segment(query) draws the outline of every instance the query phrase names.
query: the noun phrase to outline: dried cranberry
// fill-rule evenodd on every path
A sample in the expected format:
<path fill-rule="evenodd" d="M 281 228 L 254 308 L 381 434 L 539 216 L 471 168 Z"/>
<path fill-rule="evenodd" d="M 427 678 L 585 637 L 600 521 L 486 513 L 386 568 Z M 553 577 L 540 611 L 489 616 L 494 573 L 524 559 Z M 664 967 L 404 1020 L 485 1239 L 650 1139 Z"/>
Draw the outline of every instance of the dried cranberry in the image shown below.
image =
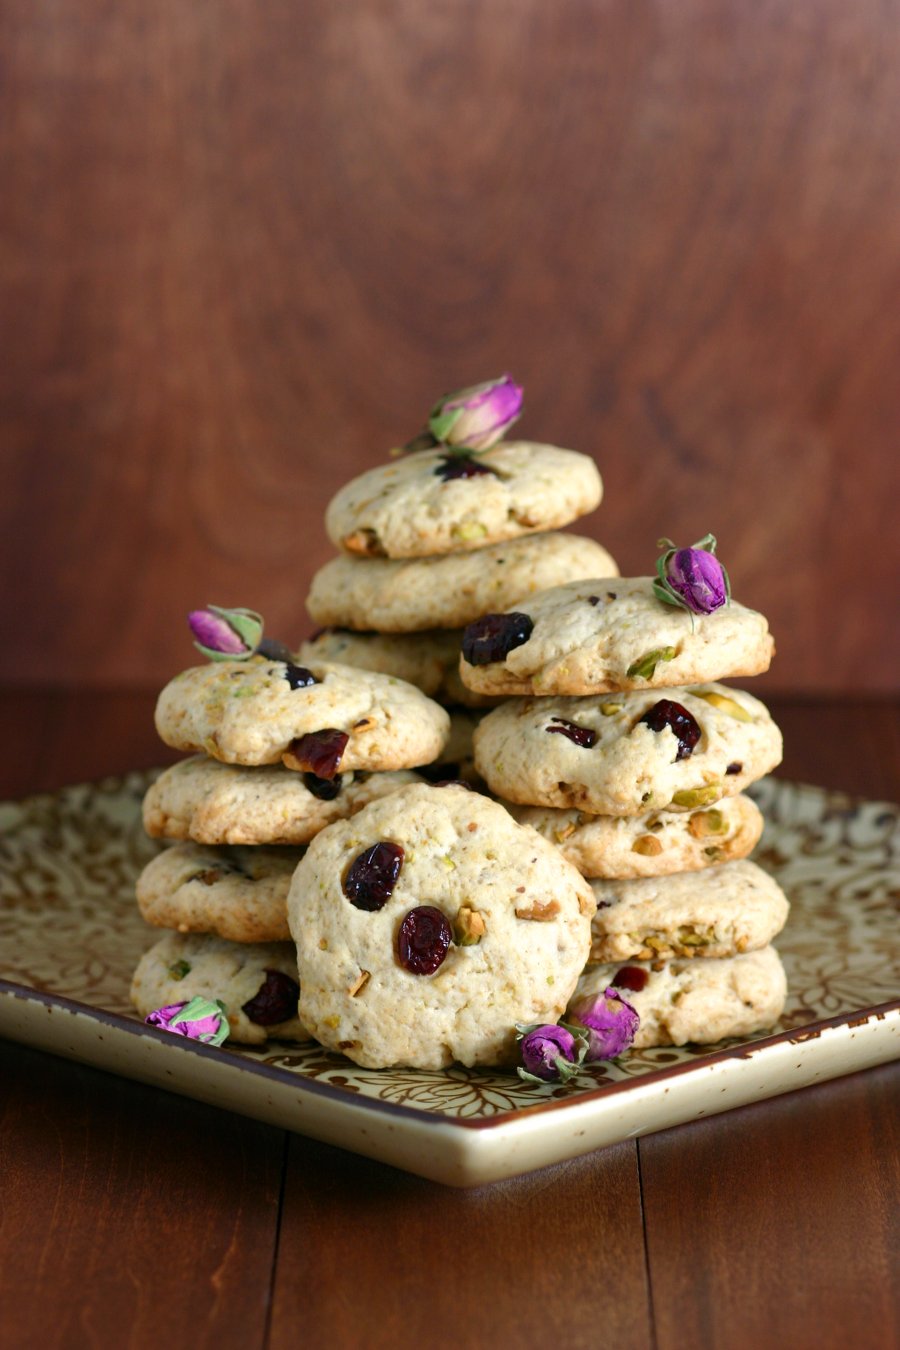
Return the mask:
<path fill-rule="evenodd" d="M 635 992 L 642 990 L 647 984 L 649 977 L 647 970 L 634 966 L 624 966 L 617 973 L 611 982 L 614 987 L 623 988 Z"/>
<path fill-rule="evenodd" d="M 468 625 L 463 634 L 462 651 L 467 662 L 474 666 L 480 666 L 504 659 L 510 651 L 527 642 L 533 629 L 533 621 L 528 615 L 520 612 L 512 612 L 504 614 L 488 614 Z"/>
<path fill-rule="evenodd" d="M 659 701 L 639 719 L 639 723 L 646 723 L 653 732 L 660 732 L 669 726 L 678 739 L 678 749 L 675 762 L 690 757 L 701 736 L 700 726 L 688 710 L 676 702 L 665 699 Z"/>
<path fill-rule="evenodd" d="M 266 969 L 265 974 L 266 978 L 256 995 L 242 1006 L 242 1010 L 251 1022 L 261 1026 L 269 1026 L 285 1022 L 296 1016 L 300 989 L 297 981 L 280 970 Z"/>
<path fill-rule="evenodd" d="M 560 717 L 552 717 L 551 722 L 559 724 L 546 727 L 546 732 L 561 734 L 578 746 L 585 748 L 592 748 L 596 742 L 597 734 L 595 730 L 583 727 Z"/>
<path fill-rule="evenodd" d="M 316 679 L 307 668 L 287 662 L 285 666 L 284 676 L 288 682 L 292 690 L 308 687 L 317 683 Z"/>
<path fill-rule="evenodd" d="M 725 771 L 726 775 L 735 775 L 741 773 L 743 769 L 742 763 L 737 761 L 729 764 Z"/>
<path fill-rule="evenodd" d="M 398 938 L 398 955 L 401 965 L 411 973 L 425 975 L 433 974 L 443 963 L 452 939 L 451 926 L 445 915 L 437 908 L 430 906 L 419 906 L 409 911 L 401 922 Z"/>
<path fill-rule="evenodd" d="M 339 795 L 342 785 L 342 778 L 340 774 L 331 779 L 322 778 L 313 773 L 304 773 L 303 778 L 304 785 L 311 794 L 321 800 L 328 801 L 333 800 Z"/>
<path fill-rule="evenodd" d="M 320 778 L 329 779 L 334 778 L 349 739 L 348 733 L 332 728 L 307 734 L 293 741 L 289 749 L 289 754 L 300 770 L 311 773 Z"/>
<path fill-rule="evenodd" d="M 359 854 L 350 865 L 343 881 L 343 892 L 356 908 L 370 912 L 380 910 L 391 897 L 403 863 L 404 851 L 402 847 L 392 842 L 382 841 Z"/>
<path fill-rule="evenodd" d="M 493 469 L 476 461 L 468 455 L 449 454 L 440 456 L 440 462 L 434 471 L 435 475 L 440 477 L 444 482 L 456 479 L 463 479 L 481 475 L 496 475 Z"/>

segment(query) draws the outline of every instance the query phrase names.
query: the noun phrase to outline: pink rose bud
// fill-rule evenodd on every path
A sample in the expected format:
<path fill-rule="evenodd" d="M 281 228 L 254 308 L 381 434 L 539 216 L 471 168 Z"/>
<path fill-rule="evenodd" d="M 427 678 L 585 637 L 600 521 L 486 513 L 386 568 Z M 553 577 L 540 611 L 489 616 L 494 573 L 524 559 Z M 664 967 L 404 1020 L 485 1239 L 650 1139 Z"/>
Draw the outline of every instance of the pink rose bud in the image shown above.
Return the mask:
<path fill-rule="evenodd" d="M 540 1082 L 553 1081 L 564 1081 L 576 1074 L 584 1058 L 587 1047 L 587 1036 L 581 1028 L 553 1024 L 517 1025 L 517 1036 L 523 1063 L 517 1070 L 519 1076 L 528 1081 Z"/>
<path fill-rule="evenodd" d="M 657 598 L 665 603 L 681 607 L 693 614 L 704 615 L 711 614 L 730 600 L 730 585 L 726 570 L 715 555 L 716 539 L 710 534 L 688 548 L 677 549 L 669 539 L 660 540 L 658 546 L 667 549 L 657 562 L 658 580 L 654 582 L 654 591 Z"/>
<path fill-rule="evenodd" d="M 636 1011 L 622 996 L 619 990 L 610 986 L 599 997 L 582 1002 L 573 1013 L 576 1021 L 588 1031 L 588 1044 L 585 1059 L 590 1062 L 615 1058 L 630 1047 L 640 1024 L 640 1019 Z"/>
<path fill-rule="evenodd" d="M 437 442 L 450 447 L 471 449 L 478 451 L 485 450 L 499 441 L 521 414 L 523 398 L 523 389 L 508 375 L 466 388 L 444 397 L 433 408 L 428 421 L 428 429 Z"/>
<path fill-rule="evenodd" d="M 186 1002 L 165 1006 L 150 1013 L 145 1019 L 146 1024 L 207 1044 L 219 1046 L 225 1041 L 229 1033 L 229 1026 L 225 1011 L 225 1006 L 220 1000 L 212 1001 L 198 996 Z"/>
<path fill-rule="evenodd" d="M 262 638 L 263 630 L 263 618 L 254 611 L 246 609 L 228 609 L 209 604 L 205 609 L 190 612 L 188 622 L 195 640 L 195 646 L 211 660 L 245 659 L 253 654 Z"/>

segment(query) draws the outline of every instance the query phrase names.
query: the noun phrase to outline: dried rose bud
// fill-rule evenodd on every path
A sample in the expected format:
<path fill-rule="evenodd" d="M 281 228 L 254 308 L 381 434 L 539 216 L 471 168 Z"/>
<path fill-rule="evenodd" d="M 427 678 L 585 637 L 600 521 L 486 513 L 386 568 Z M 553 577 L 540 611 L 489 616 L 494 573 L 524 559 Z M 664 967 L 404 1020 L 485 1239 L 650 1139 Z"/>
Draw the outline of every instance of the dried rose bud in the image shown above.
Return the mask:
<path fill-rule="evenodd" d="M 551 1024 L 533 1024 L 516 1026 L 523 1064 L 517 1071 L 520 1077 L 528 1081 L 541 1082 L 560 1080 L 564 1082 L 577 1073 L 579 1067 L 584 1060 L 588 1042 L 586 1032 L 580 1028 Z"/>
<path fill-rule="evenodd" d="M 259 614 L 247 609 L 228 609 L 209 604 L 205 609 L 191 612 L 187 619 L 195 640 L 195 645 L 205 656 L 214 661 L 247 659 L 254 653 L 262 638 L 264 622 Z"/>
<path fill-rule="evenodd" d="M 198 996 L 189 1001 L 165 1006 L 150 1013 L 145 1019 L 146 1024 L 207 1044 L 219 1046 L 225 1041 L 229 1033 L 229 1026 L 225 1011 L 225 1005 L 219 1000 L 211 1001 Z"/>
<path fill-rule="evenodd" d="M 576 1008 L 574 1015 L 576 1022 L 587 1029 L 589 1042 L 585 1058 L 588 1062 L 611 1059 L 621 1054 L 631 1045 L 640 1023 L 640 1018 L 632 1006 L 623 998 L 618 989 L 611 986 L 596 998 L 584 1001 Z"/>
<path fill-rule="evenodd" d="M 437 442 L 447 446 L 479 450 L 485 450 L 500 440 L 508 429 L 520 416 L 523 398 L 523 390 L 507 375 L 469 387 L 443 397 L 432 409 L 428 423 L 428 429 Z"/>
<path fill-rule="evenodd" d="M 715 555 L 716 539 L 711 533 L 688 548 L 679 549 L 668 539 L 659 540 L 657 546 L 666 550 L 656 563 L 658 580 L 654 582 L 654 594 L 662 602 L 684 608 L 692 614 L 706 615 L 712 613 L 730 601 L 730 584 L 727 572 Z"/>

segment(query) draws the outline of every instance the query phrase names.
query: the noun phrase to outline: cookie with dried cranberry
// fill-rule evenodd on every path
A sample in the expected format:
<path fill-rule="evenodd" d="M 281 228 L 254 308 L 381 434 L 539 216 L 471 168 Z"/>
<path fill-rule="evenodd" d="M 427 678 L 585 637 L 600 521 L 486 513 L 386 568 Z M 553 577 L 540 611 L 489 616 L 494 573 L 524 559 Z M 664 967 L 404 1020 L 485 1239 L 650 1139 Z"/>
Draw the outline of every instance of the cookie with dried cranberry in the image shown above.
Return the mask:
<path fill-rule="evenodd" d="M 489 643 L 482 640 L 483 618 L 463 635 L 462 681 L 475 692 L 493 695 L 581 695 L 624 690 L 669 687 L 757 674 L 768 669 L 775 647 L 764 616 L 733 601 L 708 614 L 696 614 L 658 600 L 651 577 L 577 581 L 556 587 L 515 605 L 515 615 L 491 615 L 496 631 Z"/>
<path fill-rule="evenodd" d="M 762 835 L 763 816 L 751 798 L 741 794 L 689 813 L 663 810 L 631 816 L 601 816 L 573 809 L 509 805 L 510 811 L 520 823 L 527 824 L 559 847 L 563 856 L 588 878 L 630 878 L 663 876 L 683 872 L 691 872 L 748 856 Z"/>
<path fill-rule="evenodd" d="M 330 822 L 349 817 L 371 801 L 420 779 L 412 770 L 367 773 L 362 771 L 337 774 L 333 779 L 320 779 L 311 774 L 299 774 L 280 765 L 251 768 L 224 764 L 205 756 L 196 756 L 170 766 L 153 782 L 143 801 L 144 828 L 151 837 L 193 841 L 211 845 L 303 845 Z"/>
<path fill-rule="evenodd" d="M 416 558 L 469 551 L 534 533 L 556 529 L 595 509 L 602 497 L 602 483 L 594 461 L 584 454 L 544 444 L 519 441 L 501 442 L 484 451 L 449 452 L 444 448 L 410 454 L 358 476 L 338 492 L 326 509 L 325 524 L 330 539 L 347 554 L 369 558 Z"/>
<path fill-rule="evenodd" d="M 654 810 L 693 812 L 735 795 L 781 762 L 782 735 L 762 703 L 745 692 L 712 684 L 667 691 L 671 699 L 654 690 L 577 698 L 513 699 L 484 715 L 474 736 L 476 769 L 499 797 L 520 804 L 579 809 L 597 815 L 639 815 Z"/>
<path fill-rule="evenodd" d="M 299 984 L 294 946 L 290 942 L 244 945 L 211 936 L 168 933 L 142 956 L 132 981 L 130 998 L 143 1018 L 159 1008 L 189 1001 L 195 997 L 221 1001 L 225 1006 L 231 1041 L 260 1046 L 270 1039 L 302 1041 L 312 1039 L 298 1016 Z"/>
<path fill-rule="evenodd" d="M 690 873 L 625 880 L 596 880 L 591 883 L 598 904 L 592 927 L 591 962 L 604 962 L 631 959 L 667 959 L 675 957 L 722 958 L 765 947 L 782 930 L 790 909 L 785 895 L 774 879 L 750 860 L 741 860 Z"/>
<path fill-rule="evenodd" d="M 340 628 L 326 628 L 300 646 L 299 659 L 305 664 L 320 662 L 338 663 L 397 677 L 411 684 L 443 704 L 458 704 L 476 707 L 496 705 L 500 700 L 473 693 L 463 685 L 459 671 L 462 632 L 458 629 L 435 629 L 422 632 L 398 633 L 358 632 Z"/>
<path fill-rule="evenodd" d="M 450 730 L 446 711 L 410 684 L 390 676 L 339 665 L 316 663 L 306 667 L 254 656 L 247 660 L 222 660 L 188 670 L 171 681 L 161 693 L 156 710 L 156 729 L 166 744 L 185 751 L 203 751 L 221 762 L 251 766 L 284 763 L 291 769 L 329 779 L 346 770 L 395 770 L 430 763 L 439 756 Z"/>
<path fill-rule="evenodd" d="M 733 1037 L 745 1037 L 774 1027 L 783 1011 L 787 992 L 784 968 L 774 947 L 768 946 L 759 950 L 717 960 L 676 959 L 663 961 L 589 965 L 581 977 L 566 1017 L 576 1021 L 579 1008 L 590 1004 L 610 985 L 617 987 L 639 1015 L 640 1024 L 633 1043 L 634 1049 L 671 1045 L 710 1044 Z"/>
<path fill-rule="evenodd" d="M 247 847 L 237 846 L 218 847 L 182 842 L 162 851 L 144 868 L 137 881 L 136 890 L 139 910 L 147 923 L 185 933 L 212 933 L 237 943 L 284 941 L 290 937 L 286 914 L 286 899 L 293 873 L 304 852 L 302 848 Z"/>
<path fill-rule="evenodd" d="M 594 899 L 587 882 L 537 833 L 517 824 L 503 807 L 461 786 L 414 786 L 368 806 L 351 820 L 332 825 L 313 840 L 294 877 L 288 901 L 289 922 L 297 944 L 301 988 L 301 1017 L 321 1043 L 367 1067 L 407 1066 L 436 1069 L 457 1061 L 468 1065 L 513 1062 L 516 1022 L 555 1022 L 565 1006 L 588 954 Z"/>
<path fill-rule="evenodd" d="M 403 633 L 434 629 L 461 628 L 485 613 L 510 608 L 522 598 L 582 577 L 618 576 L 618 568 L 609 553 L 592 539 L 566 533 L 549 532 L 507 541 L 465 553 L 410 559 L 359 559 L 345 554 L 330 561 L 314 576 L 307 600 L 308 611 L 316 623 L 353 629 Z"/>

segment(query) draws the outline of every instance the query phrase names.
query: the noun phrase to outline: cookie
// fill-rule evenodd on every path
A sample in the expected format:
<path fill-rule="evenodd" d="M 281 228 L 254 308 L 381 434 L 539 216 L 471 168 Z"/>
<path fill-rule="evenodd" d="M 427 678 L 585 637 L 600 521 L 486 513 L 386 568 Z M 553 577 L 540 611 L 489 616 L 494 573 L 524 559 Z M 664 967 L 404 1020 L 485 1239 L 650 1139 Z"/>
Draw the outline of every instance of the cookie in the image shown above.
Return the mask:
<path fill-rule="evenodd" d="M 499 623 L 486 641 L 473 628 L 463 637 L 462 682 L 478 693 L 498 695 L 581 695 L 624 690 L 671 687 L 738 676 L 752 676 L 768 669 L 775 648 L 764 616 L 733 601 L 708 615 L 696 615 L 657 600 L 653 592 L 653 580 L 645 578 L 576 581 L 544 592 L 515 606 L 518 622 L 511 620 L 508 638 Z"/>
<path fill-rule="evenodd" d="M 307 774 L 299 774 L 279 765 L 252 768 L 228 765 L 202 755 L 181 761 L 164 771 L 149 789 L 143 803 L 144 828 L 151 837 L 193 841 L 211 845 L 297 845 L 305 843 L 332 821 L 349 817 L 371 801 L 420 779 L 410 770 L 368 774 L 364 771 L 339 774 L 329 781 Z"/>
<path fill-rule="evenodd" d="M 484 715 L 474 736 L 476 768 L 494 793 L 515 803 L 580 809 L 598 815 L 635 815 L 662 809 L 693 812 L 736 794 L 781 762 L 782 736 L 763 704 L 745 692 L 710 683 L 696 688 L 667 691 L 674 696 L 663 700 L 657 690 L 578 698 L 513 699 Z"/>
<path fill-rule="evenodd" d="M 311 617 L 319 625 L 385 632 L 409 632 L 439 628 L 461 628 L 486 613 L 507 609 L 537 592 L 585 577 L 618 576 L 616 564 L 604 548 L 593 540 L 575 535 L 551 532 L 499 543 L 470 552 L 408 560 L 362 559 L 344 555 L 330 561 L 314 575 L 306 604 Z"/>
<path fill-rule="evenodd" d="M 181 673 L 162 690 L 156 709 L 156 728 L 165 744 L 184 751 L 203 751 L 219 761 L 252 766 L 282 762 L 290 768 L 328 778 L 347 770 L 394 770 L 429 763 L 438 756 L 450 732 L 447 713 L 413 686 L 389 676 L 338 665 L 315 663 L 309 669 L 255 656 L 249 660 L 213 662 Z"/>
<path fill-rule="evenodd" d="M 564 1008 L 588 954 L 594 899 L 587 882 L 533 831 L 517 824 L 503 807 L 461 786 L 407 788 L 317 835 L 295 874 L 288 901 L 290 927 L 297 942 L 301 989 L 301 1018 L 324 1045 L 367 1067 L 409 1066 L 436 1070 L 455 1061 L 468 1065 L 513 1062 L 516 1022 L 555 1022 Z"/>
<path fill-rule="evenodd" d="M 787 899 L 777 883 L 753 862 L 741 860 L 691 873 L 617 881 L 594 881 L 592 885 L 598 908 L 592 924 L 591 961 L 597 963 L 635 959 L 651 960 L 677 957 L 722 958 L 765 947 L 785 925 L 789 908 Z"/>
<path fill-rule="evenodd" d="M 146 866 L 138 879 L 136 888 L 139 910 L 147 923 L 185 933 L 212 933 L 236 943 L 285 941 L 291 938 L 286 916 L 286 899 L 293 873 L 304 852 L 302 848 L 214 847 L 182 842 L 162 851 Z"/>
<path fill-rule="evenodd" d="M 326 509 L 325 524 L 330 539 L 343 551 L 361 557 L 409 558 L 468 551 L 529 534 L 558 528 L 595 509 L 602 497 L 602 483 L 593 459 L 579 453 L 549 445 L 521 441 L 499 443 L 480 453 L 460 456 L 438 449 L 407 455 L 362 474 L 340 490 Z"/>
<path fill-rule="evenodd" d="M 662 810 L 634 816 L 598 816 L 575 810 L 509 805 L 509 810 L 520 823 L 529 825 L 560 848 L 561 854 L 588 878 L 629 878 L 662 876 L 695 870 L 748 856 L 760 838 L 764 824 L 761 812 L 749 797 L 742 795 L 721 800 L 717 805 L 688 813 Z"/>
<path fill-rule="evenodd" d="M 638 1049 L 664 1045 L 711 1044 L 728 1038 L 746 1036 L 774 1027 L 783 1010 L 786 997 L 786 977 L 776 949 L 770 947 L 719 960 L 678 960 L 589 966 L 583 974 L 569 1008 L 569 1016 L 575 1015 L 580 1004 L 591 1000 L 616 983 L 641 1019 L 632 1047 Z"/>
<path fill-rule="evenodd" d="M 217 937 L 168 933 L 141 957 L 131 985 L 130 999 L 143 1018 L 156 1009 L 200 997 L 221 1001 L 225 1005 L 231 1041 L 260 1046 L 270 1038 L 300 1041 L 312 1039 L 297 1015 L 298 981 L 295 951 L 292 942 L 240 945 Z"/>
<path fill-rule="evenodd" d="M 439 629 L 413 633 L 395 633 L 359 632 L 338 628 L 326 628 L 301 645 L 299 658 L 302 663 L 333 662 L 394 676 L 414 685 L 427 695 L 443 703 L 477 706 L 494 705 L 500 701 L 470 691 L 463 685 L 459 671 L 462 631 L 458 629 Z"/>

